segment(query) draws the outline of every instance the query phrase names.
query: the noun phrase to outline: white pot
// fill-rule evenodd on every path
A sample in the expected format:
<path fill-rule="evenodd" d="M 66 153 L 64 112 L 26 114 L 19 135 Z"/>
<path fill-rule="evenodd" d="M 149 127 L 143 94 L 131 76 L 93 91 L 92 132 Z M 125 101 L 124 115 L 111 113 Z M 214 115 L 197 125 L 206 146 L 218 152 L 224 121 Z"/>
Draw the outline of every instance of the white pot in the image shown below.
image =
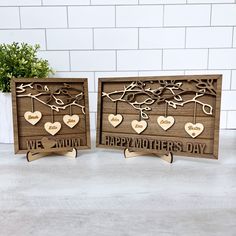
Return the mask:
<path fill-rule="evenodd" d="M 0 92 L 0 143 L 13 143 L 13 128 L 12 109 L 12 102 L 11 93 L 4 93 Z"/>

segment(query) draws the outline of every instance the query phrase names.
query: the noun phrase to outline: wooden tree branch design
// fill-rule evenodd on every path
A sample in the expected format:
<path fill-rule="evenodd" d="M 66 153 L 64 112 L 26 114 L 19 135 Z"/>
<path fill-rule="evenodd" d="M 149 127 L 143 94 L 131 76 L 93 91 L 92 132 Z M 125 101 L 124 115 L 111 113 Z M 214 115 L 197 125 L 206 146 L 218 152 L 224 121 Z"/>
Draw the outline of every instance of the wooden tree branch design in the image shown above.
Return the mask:
<path fill-rule="evenodd" d="M 83 99 L 84 95 L 84 93 L 76 88 L 75 88 L 70 85 L 66 83 L 65 83 L 60 87 L 53 90 L 51 89 L 46 85 L 44 86 L 38 83 L 30 83 L 26 84 L 22 84 L 17 87 L 16 88 L 17 97 L 28 97 L 34 99 L 55 111 L 58 112 L 72 106 L 76 106 L 80 108 L 83 114 L 85 114 L 85 106 L 80 104 L 79 105 L 79 101 Z M 65 99 L 58 98 L 58 95 L 63 95 Z M 75 91 L 78 92 L 74 95 L 69 92 L 71 91 Z M 26 89 L 30 89 L 29 93 Z M 43 101 L 42 96 L 44 96 L 44 100 Z M 46 98 L 45 100 L 45 96 L 46 94 Z M 31 92 L 34 91 L 35 93 Z"/>
<path fill-rule="evenodd" d="M 213 115 L 213 107 L 209 104 L 203 102 L 198 99 L 205 95 L 212 96 L 216 96 L 216 91 L 214 87 L 214 79 L 196 79 L 191 81 L 195 85 L 192 89 L 183 88 L 183 84 L 181 81 L 169 80 L 161 80 L 157 81 L 158 88 L 152 89 L 150 85 L 155 83 L 152 81 L 147 81 L 143 82 L 141 81 L 137 81 L 131 82 L 128 86 L 124 86 L 124 90 L 118 90 L 111 92 L 102 92 L 102 97 L 110 99 L 113 102 L 124 102 L 129 104 L 135 109 L 139 111 L 142 119 L 148 119 L 149 117 L 147 112 L 151 110 L 154 103 L 160 104 L 161 103 L 166 103 L 170 106 L 174 108 L 181 107 L 188 103 L 196 103 L 201 105 L 203 112 L 207 115 Z M 183 95 L 192 93 L 193 97 L 185 101 L 183 99 Z M 141 101 L 137 101 L 141 97 L 144 99 Z"/>

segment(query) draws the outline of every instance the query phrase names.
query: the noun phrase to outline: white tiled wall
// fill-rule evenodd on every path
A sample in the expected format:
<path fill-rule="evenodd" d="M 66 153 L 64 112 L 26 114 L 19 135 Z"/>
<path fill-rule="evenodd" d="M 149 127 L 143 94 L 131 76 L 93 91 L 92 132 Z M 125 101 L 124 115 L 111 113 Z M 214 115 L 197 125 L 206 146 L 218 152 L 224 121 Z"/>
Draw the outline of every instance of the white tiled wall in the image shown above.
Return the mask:
<path fill-rule="evenodd" d="M 57 72 L 55 76 L 64 77 L 87 77 L 89 81 L 91 124 L 93 131 L 95 126 L 97 91 L 97 77 L 120 76 L 173 75 L 223 73 L 223 85 L 221 123 L 221 128 L 236 128 L 236 0 L 10 0 L 0 0 L 0 43 L 10 43 L 14 41 L 25 42 L 32 44 L 39 43 L 41 47 L 40 56 L 47 59 Z"/>

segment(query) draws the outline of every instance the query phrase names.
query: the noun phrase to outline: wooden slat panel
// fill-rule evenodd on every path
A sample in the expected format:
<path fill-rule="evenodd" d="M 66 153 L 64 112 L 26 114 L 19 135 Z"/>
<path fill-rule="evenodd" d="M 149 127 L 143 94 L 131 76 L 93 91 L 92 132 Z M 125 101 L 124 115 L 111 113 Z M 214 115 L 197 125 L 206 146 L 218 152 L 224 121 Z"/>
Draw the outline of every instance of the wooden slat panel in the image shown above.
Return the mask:
<path fill-rule="evenodd" d="M 198 154 L 189 152 L 185 153 L 186 149 L 187 143 L 191 143 L 200 144 L 206 144 L 206 147 L 203 154 L 200 156 L 211 158 L 217 158 L 212 154 L 213 148 L 213 140 L 201 140 L 194 142 L 190 142 L 192 141 L 187 138 L 183 138 L 179 139 L 180 138 L 174 138 L 171 136 L 165 136 L 167 137 L 160 136 L 156 136 L 144 135 L 146 136 L 138 135 L 132 135 L 132 136 L 128 133 L 123 133 L 118 135 L 109 133 L 107 132 L 102 132 L 101 135 L 102 138 L 101 147 L 112 148 L 123 149 L 127 147 L 127 145 L 125 144 L 121 146 L 110 146 L 106 145 L 106 136 L 115 137 L 125 138 L 142 139 L 154 140 L 172 142 L 182 142 L 184 148 L 183 151 L 174 151 L 173 153 L 177 155 L 186 156 L 198 156 L 196 155 Z M 161 150 L 154 149 L 145 149 L 141 147 L 139 149 L 138 147 L 134 148 L 130 147 L 129 149 L 131 150 L 140 151 L 146 151 L 152 153 L 156 153 L 162 155 L 169 152 L 163 149 Z"/>
<path fill-rule="evenodd" d="M 21 116 L 18 120 L 21 125 L 19 128 L 19 136 L 21 137 L 28 136 L 32 137 L 36 136 L 40 136 L 40 135 L 44 136 L 48 134 L 44 128 L 44 124 L 47 122 L 52 122 L 52 117 L 50 116 L 43 116 L 39 122 L 34 126 L 30 124 L 22 117 Z M 61 124 L 61 130 L 57 133 L 60 134 L 65 134 L 69 135 L 72 134 L 76 134 L 85 133 L 85 120 L 84 116 L 80 116 L 80 120 L 78 124 L 72 129 L 67 126 L 63 121 L 63 117 L 60 115 L 56 115 L 58 116 L 54 116 L 54 122 L 60 122 Z"/>
<path fill-rule="evenodd" d="M 34 87 L 36 84 L 41 85 L 44 87 L 46 84 L 49 87 L 53 87 L 53 89 L 54 91 L 63 86 L 64 86 L 65 83 L 70 85 L 73 88 L 78 89 L 82 91 L 84 91 L 84 89 L 83 82 L 76 82 L 75 79 L 71 82 L 69 81 L 70 79 L 66 80 L 64 79 L 63 78 L 64 82 L 60 82 L 56 77 L 53 82 L 47 82 L 51 79 L 46 78 L 48 79 L 41 80 L 35 79 L 35 82 L 33 84 Z M 29 79 L 29 81 L 22 82 L 18 82 L 18 80 L 17 79 L 16 86 L 17 87 L 19 87 L 22 83 L 27 84 L 28 84 L 34 81 L 32 79 Z M 25 88 L 25 89 L 33 94 L 36 92 L 34 91 L 32 91 L 31 88 L 27 88 L 29 87 Z M 77 94 L 78 92 L 76 90 L 72 89 L 70 91 L 71 94 Z"/>
<path fill-rule="evenodd" d="M 107 92 L 111 92 L 123 90 L 125 85 L 126 88 L 131 82 L 136 81 L 141 81 L 145 83 L 147 87 L 149 87 L 152 89 L 156 88 L 155 85 L 157 84 L 151 84 L 150 81 L 167 80 L 169 81 L 174 80 L 177 82 L 181 82 L 183 83 L 182 88 L 189 89 L 196 89 L 194 85 L 195 85 L 195 82 L 191 81 L 193 82 L 188 83 L 187 80 L 192 81 L 190 80 L 196 79 L 200 79 L 204 80 L 208 78 L 207 76 L 203 76 L 199 75 L 201 76 L 179 76 L 181 77 L 173 76 L 167 76 L 161 77 L 163 76 L 157 77 L 143 77 L 123 78 L 110 79 L 110 81 L 109 78 L 103 79 L 103 91 Z M 209 77 L 212 79 L 218 79 L 219 75 L 210 75 Z M 122 80 L 126 78 L 126 81 Z"/>
<path fill-rule="evenodd" d="M 24 116 L 24 113 L 27 111 L 31 111 L 32 107 L 31 99 L 29 98 L 18 98 L 17 100 L 18 112 L 18 116 Z M 46 115 L 51 115 L 51 109 L 38 101 L 35 100 L 34 103 L 34 111 L 43 111 L 43 114 Z M 61 108 L 60 112 L 54 111 L 55 115 L 58 114 L 63 115 L 68 114 L 70 113 L 70 109 L 69 107 L 64 110 L 62 109 Z M 77 115 L 83 114 L 80 107 L 74 106 L 72 106 L 73 115 L 74 114 L 79 114 Z M 84 100 L 79 103 L 79 104 L 84 105 Z M 61 98 L 61 96 L 58 96 L 58 98 Z M 45 97 L 47 96 L 43 96 L 41 97 Z"/>
<path fill-rule="evenodd" d="M 171 115 L 189 116 L 193 116 L 194 104 L 195 103 L 189 103 L 185 105 L 183 110 L 179 105 L 176 109 L 170 106 L 168 106 L 168 114 Z M 130 104 L 123 102 L 118 102 L 117 109 L 117 113 L 124 114 L 138 114 L 138 111 L 133 108 Z M 107 98 L 103 98 L 103 105 L 102 109 L 104 113 L 115 113 L 115 102 L 113 102 L 109 99 Z M 165 105 L 166 104 L 162 103 L 160 104 L 156 104 L 152 106 L 152 110 L 148 111 L 147 112 L 148 115 L 164 115 L 165 113 Z M 202 116 L 207 117 L 210 115 L 207 115 L 203 112 L 201 104 L 197 104 L 197 116 Z M 213 97 L 209 97 L 207 103 L 212 106 L 213 110 L 213 117 L 215 114 L 215 100 Z M 206 99 L 200 99 L 198 100 L 204 103 Z M 186 95 L 187 99 L 191 97 Z"/>
<path fill-rule="evenodd" d="M 175 116 L 175 122 L 173 126 L 165 132 L 157 123 L 157 117 L 159 116 L 150 116 L 149 120 L 147 120 L 148 126 L 142 133 L 142 135 L 155 135 L 173 137 L 186 138 L 190 138 L 192 139 L 186 132 L 184 128 L 185 123 L 189 122 L 193 122 L 193 118 L 181 116 Z M 122 122 L 119 126 L 115 128 L 110 124 L 108 120 L 108 115 L 110 114 L 103 114 L 103 131 L 106 132 L 116 133 L 118 134 L 123 133 L 138 134 L 132 129 L 131 124 L 132 120 L 138 120 L 138 115 L 129 115 L 125 114 Z M 212 139 L 214 136 L 214 122 L 212 122 L 212 118 L 210 117 L 199 117 L 198 119 L 197 117 L 197 122 L 203 123 L 205 128 L 203 132 L 196 138 L 194 139 L 196 140 L 200 138 L 208 139 Z"/>
<path fill-rule="evenodd" d="M 110 82 L 114 84 L 117 83 L 124 82 L 122 83 L 127 83 L 130 81 L 141 81 L 160 80 L 182 80 L 184 81 L 196 79 L 214 79 L 218 80 L 222 75 L 218 74 L 209 74 L 207 75 L 180 75 L 172 76 L 174 75 L 168 76 L 148 76 L 130 77 L 113 77 L 99 78 L 99 79 L 102 83 L 104 82 L 108 83 Z"/>
<path fill-rule="evenodd" d="M 73 139 L 74 138 L 80 138 L 81 140 L 81 146 L 77 149 L 81 150 L 89 148 L 86 142 L 86 133 L 82 133 L 80 134 L 74 134 L 69 136 L 64 134 L 62 135 L 59 134 L 55 137 L 50 136 L 52 135 L 44 135 L 44 137 L 46 137 L 52 140 L 64 139 L 69 138 Z M 42 138 L 42 136 L 35 136 L 31 137 L 21 137 L 20 148 L 21 151 L 17 153 L 23 153 L 27 151 L 27 140 L 41 140 Z"/>

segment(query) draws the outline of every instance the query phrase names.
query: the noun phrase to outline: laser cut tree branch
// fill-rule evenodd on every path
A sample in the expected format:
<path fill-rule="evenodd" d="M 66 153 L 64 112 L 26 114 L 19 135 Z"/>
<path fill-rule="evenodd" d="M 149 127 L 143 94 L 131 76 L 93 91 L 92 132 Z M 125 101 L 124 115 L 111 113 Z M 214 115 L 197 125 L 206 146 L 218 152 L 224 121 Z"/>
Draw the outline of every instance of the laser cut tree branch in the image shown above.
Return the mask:
<path fill-rule="evenodd" d="M 40 84 L 28 83 L 30 84 L 22 84 L 16 88 L 17 97 L 28 97 L 38 101 L 39 102 L 49 107 L 49 108 L 58 112 L 61 110 L 65 110 L 67 108 L 71 106 L 76 106 L 80 108 L 83 114 L 85 114 L 85 106 L 82 105 L 78 103 L 79 101 L 83 99 L 84 93 L 81 91 L 73 87 L 66 83 L 61 87 L 54 90 L 50 90 L 47 85 L 43 86 Z M 39 96 L 46 95 L 47 97 L 46 101 L 42 100 Z M 70 94 L 70 90 L 74 90 L 78 92 L 78 93 L 74 95 Z M 63 100 L 57 97 L 57 95 L 63 95 L 65 99 L 66 100 Z M 26 92 L 28 88 L 30 88 L 30 92 L 25 94 L 22 94 Z M 32 90 L 36 92 L 35 94 L 32 94 Z"/>
<path fill-rule="evenodd" d="M 132 107 L 140 112 L 141 118 L 148 119 L 148 115 L 146 111 L 150 111 L 152 106 L 155 102 L 158 104 L 165 102 L 170 106 L 176 109 L 178 106 L 182 107 L 188 103 L 195 102 L 201 105 L 203 112 L 207 115 L 212 115 L 213 110 L 212 106 L 206 103 L 201 102 L 198 98 L 202 97 L 203 95 L 216 96 L 216 92 L 213 84 L 214 80 L 199 80 L 191 80 L 195 82 L 195 88 L 187 89 L 182 88 L 182 82 L 173 80 L 168 81 L 166 80 L 161 80 L 157 81 L 159 84 L 158 88 L 152 89 L 146 86 L 147 83 L 153 84 L 153 81 L 149 81 L 145 82 L 139 81 L 132 82 L 128 86 L 124 86 L 124 90 L 117 90 L 113 92 L 102 92 L 102 97 L 106 97 L 113 102 L 125 102 L 131 105 Z M 184 101 L 182 96 L 186 94 L 193 94 L 193 98 L 186 101 Z M 138 97 L 144 97 L 143 101 L 138 101 Z"/>

